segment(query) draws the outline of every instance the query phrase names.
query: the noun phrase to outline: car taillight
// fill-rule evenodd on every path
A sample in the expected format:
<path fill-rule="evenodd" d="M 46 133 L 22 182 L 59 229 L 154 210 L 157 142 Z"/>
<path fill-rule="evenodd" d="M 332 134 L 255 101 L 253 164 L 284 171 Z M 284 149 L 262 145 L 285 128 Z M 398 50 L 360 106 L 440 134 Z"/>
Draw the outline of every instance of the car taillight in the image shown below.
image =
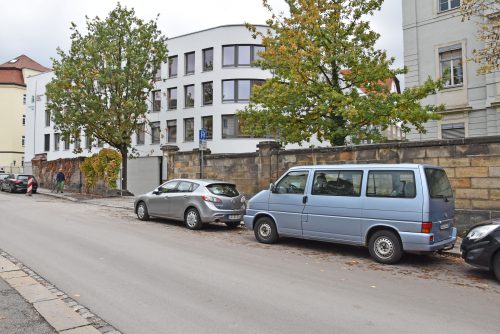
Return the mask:
<path fill-rule="evenodd" d="M 203 196 L 201 196 L 204 201 L 215 203 L 222 203 L 222 200 L 220 198 L 213 196 L 201 195 Z"/>
<path fill-rule="evenodd" d="M 422 222 L 421 229 L 421 233 L 431 233 L 432 227 L 432 222 Z"/>

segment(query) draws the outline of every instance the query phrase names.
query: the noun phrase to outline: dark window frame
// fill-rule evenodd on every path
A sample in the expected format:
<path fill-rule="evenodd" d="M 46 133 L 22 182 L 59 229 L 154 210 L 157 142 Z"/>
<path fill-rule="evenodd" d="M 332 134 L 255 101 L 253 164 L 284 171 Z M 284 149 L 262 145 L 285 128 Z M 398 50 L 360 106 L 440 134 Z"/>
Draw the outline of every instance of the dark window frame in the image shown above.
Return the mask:
<path fill-rule="evenodd" d="M 195 51 L 190 51 L 192 52 L 188 52 L 184 53 L 184 74 L 187 75 L 191 75 L 195 73 L 195 68 L 196 64 L 195 59 Z M 193 58 L 193 66 L 192 70 L 188 70 L 189 63 L 188 60 L 188 56 L 189 58 L 192 54 Z"/>
<path fill-rule="evenodd" d="M 257 59 L 258 60 L 256 56 L 256 52 L 254 52 L 254 48 L 259 47 L 259 48 L 264 47 L 263 45 L 259 44 L 228 44 L 226 45 L 222 45 L 222 55 L 221 60 L 222 66 L 223 68 L 234 67 L 255 67 L 254 63 Z M 240 64 L 239 61 L 239 47 L 250 47 L 249 54 L 250 61 L 249 64 Z M 233 60 L 232 64 L 230 64 L 224 65 L 225 58 L 224 55 L 224 48 L 227 48 L 225 47 L 230 48 L 230 47 L 234 48 Z"/>
<path fill-rule="evenodd" d="M 174 55 L 176 56 L 170 56 L 168 59 L 168 77 L 170 78 L 174 78 L 178 76 L 178 55 Z M 172 73 L 174 68 L 173 64 L 174 62 L 175 59 L 175 73 Z"/>
<path fill-rule="evenodd" d="M 203 72 L 213 71 L 214 59 L 214 48 L 212 47 L 208 48 L 206 48 L 202 50 L 202 68 Z M 211 56 L 212 58 L 211 63 L 209 66 L 205 66 L 207 65 L 206 59 L 206 55 L 208 51 L 211 51 Z"/>
<path fill-rule="evenodd" d="M 204 106 L 211 105 L 213 105 L 213 81 L 209 81 L 207 82 L 203 82 L 202 85 L 202 102 Z M 206 88 L 205 88 L 209 83 L 211 86 L 211 100 L 209 101 L 206 100 Z"/>
<path fill-rule="evenodd" d="M 136 136 L 136 145 L 144 145 L 145 143 L 145 123 L 140 123 L 137 125 Z"/>
<path fill-rule="evenodd" d="M 439 13 L 446 12 L 452 10 L 459 9 L 461 5 L 461 0 L 441 0 L 437 0 L 438 6 L 438 11 Z M 446 8 L 443 8 L 443 5 L 446 4 Z M 458 5 L 455 3 L 458 1 Z M 452 5 L 456 5 L 454 6 L 452 8 Z"/>
<path fill-rule="evenodd" d="M 213 115 L 209 115 L 207 116 L 202 116 L 201 118 L 202 124 L 202 128 L 206 130 L 207 134 L 207 140 L 212 140 L 213 138 Z M 211 128 L 207 128 L 205 125 L 205 120 L 207 119 L 211 119 Z"/>
<path fill-rule="evenodd" d="M 195 95 L 194 97 L 195 91 L 195 85 L 193 84 L 189 84 L 191 85 L 185 85 L 184 88 L 184 108 L 193 108 L 195 105 Z M 192 103 L 189 103 L 188 105 L 188 89 L 191 88 L 192 86 Z"/>
<path fill-rule="evenodd" d="M 192 117 L 188 117 L 190 118 L 184 118 L 183 120 L 183 124 L 184 142 L 194 142 L 194 118 Z M 193 138 L 189 139 L 186 135 L 187 135 L 187 125 L 186 127 L 187 121 L 192 121 L 192 134 L 189 136 Z"/>
<path fill-rule="evenodd" d="M 150 124 L 151 132 L 151 144 L 159 144 L 161 140 L 161 122 L 159 121 L 155 122 L 151 122 Z"/>
<path fill-rule="evenodd" d="M 153 90 L 152 93 L 151 98 L 152 96 L 152 111 L 155 112 L 160 112 L 161 110 L 161 90 Z M 159 97 L 159 99 L 156 99 L 156 97 Z"/>
<path fill-rule="evenodd" d="M 170 143 L 176 143 L 177 141 L 177 119 L 172 119 L 174 120 L 168 120 L 166 121 L 167 127 L 167 142 Z M 171 129 L 175 129 L 175 133 L 174 136 L 172 136 Z M 171 125 L 174 124 L 173 126 Z"/>
<path fill-rule="evenodd" d="M 245 79 L 241 78 L 239 79 L 226 79 L 222 80 L 221 99 L 223 104 L 224 103 L 245 103 L 249 102 L 251 96 L 253 91 L 253 87 L 256 85 L 265 83 L 265 79 Z M 240 99 L 239 96 L 239 82 L 242 81 L 249 81 L 250 83 L 250 87 L 249 98 L 247 99 Z M 230 81 L 234 82 L 233 87 L 233 99 L 224 99 L 224 83 L 226 82 L 230 82 Z"/>
<path fill-rule="evenodd" d="M 171 87 L 167 89 L 167 110 L 173 110 L 177 109 L 178 103 L 178 97 L 177 99 L 178 93 L 178 88 L 176 87 Z M 175 99 L 176 100 L 172 99 L 172 91 L 175 90 Z M 175 101 L 175 103 L 172 102 Z"/>
<path fill-rule="evenodd" d="M 50 150 L 50 134 L 44 134 L 44 151 L 47 152 Z"/>

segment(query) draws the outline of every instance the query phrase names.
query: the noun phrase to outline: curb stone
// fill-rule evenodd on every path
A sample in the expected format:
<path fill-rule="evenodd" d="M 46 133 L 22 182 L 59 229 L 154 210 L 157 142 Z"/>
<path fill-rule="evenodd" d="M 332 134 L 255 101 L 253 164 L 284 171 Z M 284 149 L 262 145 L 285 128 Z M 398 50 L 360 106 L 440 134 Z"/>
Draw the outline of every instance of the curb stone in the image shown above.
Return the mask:
<path fill-rule="evenodd" d="M 4 280 L 14 289 L 30 304 L 31 304 L 46 321 L 51 326 L 59 333 L 70 334 L 123 334 L 105 321 L 94 314 L 85 306 L 81 305 L 41 277 L 32 270 L 4 251 L 0 249 L 0 279 Z"/>

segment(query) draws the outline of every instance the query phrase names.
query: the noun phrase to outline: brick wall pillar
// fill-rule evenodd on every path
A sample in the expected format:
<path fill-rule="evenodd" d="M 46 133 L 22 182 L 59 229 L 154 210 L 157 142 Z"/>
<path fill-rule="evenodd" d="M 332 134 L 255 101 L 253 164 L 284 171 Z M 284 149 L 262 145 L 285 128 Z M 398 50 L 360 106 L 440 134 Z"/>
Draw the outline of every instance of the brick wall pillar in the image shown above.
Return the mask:
<path fill-rule="evenodd" d="M 174 173 L 176 152 L 179 151 L 179 147 L 175 145 L 162 145 L 160 149 L 162 150 L 167 164 L 166 170 L 166 174 L 165 179 L 168 180 L 174 178 L 175 178 Z"/>
<path fill-rule="evenodd" d="M 259 176 L 258 183 L 260 190 L 268 187 L 270 183 L 274 181 L 278 176 L 278 163 L 279 165 L 278 156 L 281 145 L 277 142 L 273 141 L 264 141 L 257 144 L 260 162 L 259 165 Z"/>

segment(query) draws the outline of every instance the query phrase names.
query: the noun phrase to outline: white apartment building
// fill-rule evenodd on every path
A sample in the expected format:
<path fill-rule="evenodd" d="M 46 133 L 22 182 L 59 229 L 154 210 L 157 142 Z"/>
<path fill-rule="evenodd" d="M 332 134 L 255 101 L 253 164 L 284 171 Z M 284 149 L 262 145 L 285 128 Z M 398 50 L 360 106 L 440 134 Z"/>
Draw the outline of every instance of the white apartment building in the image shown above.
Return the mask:
<path fill-rule="evenodd" d="M 483 43 L 478 38 L 478 18 L 462 22 L 462 17 L 460 11 L 460 0 L 403 0 L 404 58 L 408 72 L 405 76 L 405 83 L 407 88 L 422 84 L 428 77 L 435 78 L 440 77 L 444 70 L 450 68 L 451 75 L 444 89 L 437 94 L 427 97 L 421 104 L 426 105 L 444 104 L 446 108 L 442 115 L 442 119 L 437 121 L 431 121 L 426 124 L 427 133 L 423 134 L 413 131 L 407 134 L 406 138 L 410 140 L 441 139 L 500 135 L 500 72 L 496 72 L 485 75 L 477 75 L 476 71 L 478 67 L 476 63 L 466 60 L 472 57 L 472 50 L 483 48 Z"/>

